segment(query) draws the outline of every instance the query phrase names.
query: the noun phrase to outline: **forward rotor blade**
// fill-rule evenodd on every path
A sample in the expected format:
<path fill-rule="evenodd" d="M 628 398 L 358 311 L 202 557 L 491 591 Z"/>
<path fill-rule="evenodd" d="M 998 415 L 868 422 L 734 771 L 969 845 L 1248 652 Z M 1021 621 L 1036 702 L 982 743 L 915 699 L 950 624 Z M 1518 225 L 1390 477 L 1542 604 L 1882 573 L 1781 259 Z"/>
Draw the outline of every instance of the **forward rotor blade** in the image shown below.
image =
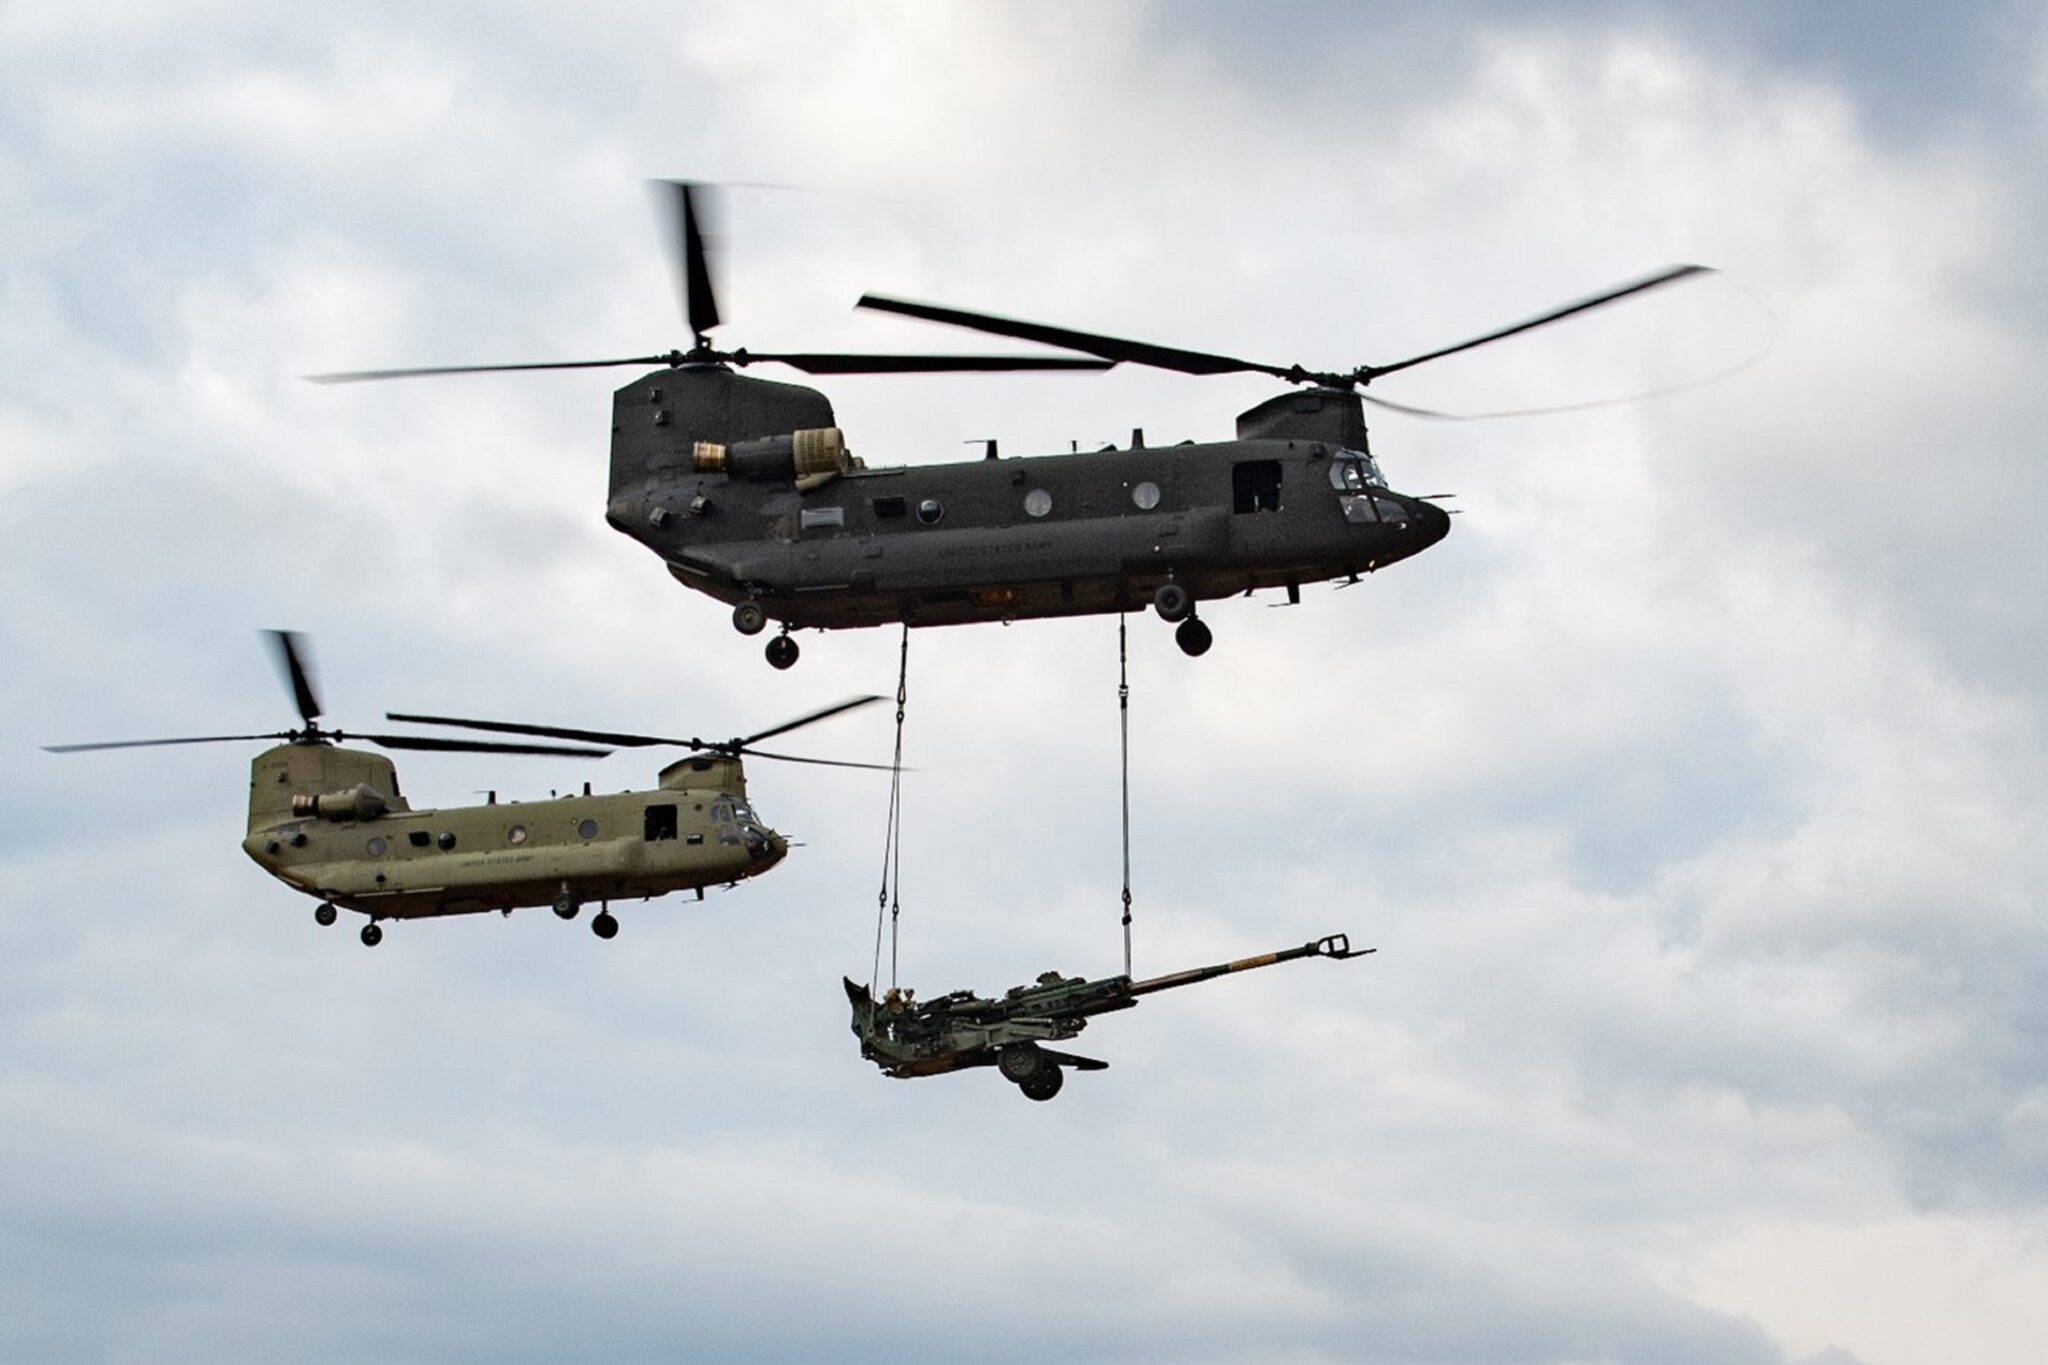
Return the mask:
<path fill-rule="evenodd" d="M 840 702 L 734 741 L 731 748 L 743 749 L 761 740 L 792 731 L 840 714 L 881 700 L 881 696 L 869 694 Z"/>
<path fill-rule="evenodd" d="M 1409 416 L 1431 420 L 1454 421 L 1473 420 L 1466 415 L 1454 414 L 1379 398 L 1369 393 L 1359 393 L 1359 397 L 1365 402 L 1385 410 L 1396 412 Z"/>
<path fill-rule="evenodd" d="M 760 758 L 814 765 L 883 771 L 893 771 L 892 765 L 877 764 L 796 756 L 742 747 L 736 752 L 750 758 Z"/>
<path fill-rule="evenodd" d="M 610 750 L 450 739 L 416 736 L 335 732 L 334 738 L 345 741 L 351 739 L 370 743 L 396 750 L 522 754 L 596 758 L 608 756 Z"/>
<path fill-rule="evenodd" d="M 302 719 L 309 728 L 322 713 L 307 661 L 311 653 L 304 636 L 296 632 L 279 630 L 265 632 L 271 641 L 276 661 L 287 682 Z"/>
<path fill-rule="evenodd" d="M 750 736 L 721 743 L 692 738 L 666 737 L 557 726 L 537 725 L 413 713 L 386 713 L 386 719 L 405 723 L 449 726 L 496 733 L 571 740 L 628 748 L 670 746 L 735 753 L 760 740 L 781 734 L 882 699 L 875 695 L 865 695 L 834 704 Z"/>
<path fill-rule="evenodd" d="M 128 741 L 102 742 L 49 746 L 42 746 L 44 751 L 52 753 L 68 753 L 101 750 L 273 739 L 289 739 L 294 737 L 293 732 L 272 732 L 274 733 L 175 738 L 157 738 Z"/>
<path fill-rule="evenodd" d="M 866 293 L 855 306 L 1023 340 L 1039 342 L 1120 362 L 1125 361 L 1196 375 L 1254 372 L 1289 378 L 1297 371 L 1215 354 L 1165 347 L 1131 340 Z"/>
<path fill-rule="evenodd" d="M 335 384 L 460 374 L 524 371 L 536 371 L 679 364 L 683 358 L 680 352 L 671 351 L 667 354 L 595 360 L 406 368 L 319 374 L 302 376 L 306 381 L 322 384 Z"/>
<path fill-rule="evenodd" d="M 838 374 L 1053 370 L 1101 371 L 1113 367 L 1114 361 L 1048 357 L 1001 356 L 798 353 L 757 353 L 744 350 L 734 353 L 733 360 L 742 366 L 757 363 L 782 363 L 809 374 Z"/>
<path fill-rule="evenodd" d="M 449 726 L 488 732 L 573 740 L 619 747 L 644 747 L 670 745 L 689 747 L 698 741 L 564 727 L 535 725 L 429 715 L 386 712 L 386 719 L 406 723 Z"/>
<path fill-rule="evenodd" d="M 1357 374 L 1358 380 L 1367 381 L 1436 359 L 1470 350 L 1696 275 L 1715 273 L 1710 267 L 1688 264 L 1668 268 L 1649 277 L 1564 306 L 1463 342 L 1389 364 L 1361 366 Z"/>

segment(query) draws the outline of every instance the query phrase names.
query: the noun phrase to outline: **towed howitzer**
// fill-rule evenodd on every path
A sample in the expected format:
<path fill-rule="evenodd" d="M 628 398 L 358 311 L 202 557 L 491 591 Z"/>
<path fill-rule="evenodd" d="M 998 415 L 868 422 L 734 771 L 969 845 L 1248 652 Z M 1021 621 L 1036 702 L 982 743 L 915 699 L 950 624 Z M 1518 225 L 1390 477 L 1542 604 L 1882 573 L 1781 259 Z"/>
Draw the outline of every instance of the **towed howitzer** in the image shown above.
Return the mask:
<path fill-rule="evenodd" d="M 1123 975 L 1091 980 L 1049 972 L 992 1000 L 963 989 L 919 1003 L 912 992 L 892 987 L 878 1002 L 867 987 L 846 979 L 843 985 L 852 1008 L 852 1031 L 860 1039 L 862 1055 L 893 1078 L 913 1078 L 990 1065 L 1034 1100 L 1049 1100 L 1063 1087 L 1063 1068 L 1090 1071 L 1106 1069 L 1108 1063 L 1041 1046 L 1077 1037 L 1091 1017 L 1133 1007 L 1146 995 L 1248 970 L 1311 957 L 1343 960 L 1371 953 L 1376 949 L 1353 950 L 1341 932 L 1292 948 L 1140 980 Z"/>

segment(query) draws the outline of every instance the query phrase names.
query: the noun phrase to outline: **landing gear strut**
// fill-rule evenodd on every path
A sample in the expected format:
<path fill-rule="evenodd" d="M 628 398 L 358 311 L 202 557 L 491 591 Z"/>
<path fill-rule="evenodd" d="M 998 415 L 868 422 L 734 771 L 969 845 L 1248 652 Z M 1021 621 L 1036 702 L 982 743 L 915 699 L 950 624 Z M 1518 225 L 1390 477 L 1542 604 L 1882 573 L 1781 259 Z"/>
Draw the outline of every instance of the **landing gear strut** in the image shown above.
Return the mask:
<path fill-rule="evenodd" d="M 786 670 L 796 663 L 800 653 L 800 649 L 796 641 L 785 632 L 770 640 L 765 648 L 765 657 L 772 666 L 779 670 Z"/>
<path fill-rule="evenodd" d="M 1190 615 L 1176 628 L 1175 639 L 1180 649 L 1189 657 L 1198 657 L 1206 653 L 1213 643 L 1212 631 L 1198 618 Z"/>

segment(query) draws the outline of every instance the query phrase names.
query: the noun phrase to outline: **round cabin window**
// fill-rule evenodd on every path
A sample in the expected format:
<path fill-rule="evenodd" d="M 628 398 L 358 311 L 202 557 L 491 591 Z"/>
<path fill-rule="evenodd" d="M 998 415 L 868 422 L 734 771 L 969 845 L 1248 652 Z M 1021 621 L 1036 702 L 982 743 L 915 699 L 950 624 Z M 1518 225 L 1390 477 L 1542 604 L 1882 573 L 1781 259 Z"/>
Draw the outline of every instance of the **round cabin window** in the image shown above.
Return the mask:
<path fill-rule="evenodd" d="M 438 837 L 437 841 L 438 845 L 443 851 L 452 850 L 457 842 L 455 833 L 444 831 Z"/>
<path fill-rule="evenodd" d="M 581 837 L 587 840 L 595 838 L 598 832 L 598 824 L 594 819 L 586 818 L 579 823 L 578 832 Z"/>
<path fill-rule="evenodd" d="M 1156 483 L 1149 481 L 1143 481 L 1132 487 L 1131 496 L 1135 506 L 1142 510 L 1151 510 L 1159 504 L 1161 497 L 1161 491 Z"/>
<path fill-rule="evenodd" d="M 371 837 L 367 844 L 367 853 L 373 858 L 381 858 L 386 853 L 386 841 L 381 837 Z"/>
<path fill-rule="evenodd" d="M 1034 489 L 1027 494 L 1024 500 L 1024 509 L 1028 515 L 1034 518 L 1041 518 L 1047 515 L 1052 507 L 1052 498 L 1049 492 L 1043 489 Z"/>
<path fill-rule="evenodd" d="M 506 837 L 509 845 L 516 846 L 521 845 L 527 840 L 527 829 L 522 825 L 515 824 L 508 829 Z"/>
<path fill-rule="evenodd" d="M 944 510 L 940 501 L 934 498 L 926 498 L 919 502 L 916 511 L 917 518 L 921 523 L 929 526 L 937 524 L 943 516 Z"/>

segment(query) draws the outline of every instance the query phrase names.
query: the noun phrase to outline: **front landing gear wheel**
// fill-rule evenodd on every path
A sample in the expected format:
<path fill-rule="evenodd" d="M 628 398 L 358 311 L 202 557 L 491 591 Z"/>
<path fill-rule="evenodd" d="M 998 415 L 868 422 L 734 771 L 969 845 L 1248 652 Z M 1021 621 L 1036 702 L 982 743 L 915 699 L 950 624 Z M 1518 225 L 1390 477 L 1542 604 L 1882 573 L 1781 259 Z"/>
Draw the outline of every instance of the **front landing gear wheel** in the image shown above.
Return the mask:
<path fill-rule="evenodd" d="M 1156 612 L 1164 620 L 1170 623 L 1179 622 L 1189 618 L 1194 608 L 1194 601 L 1187 589 L 1175 582 L 1169 581 L 1161 586 L 1155 593 L 1153 601 Z"/>
<path fill-rule="evenodd" d="M 374 921 L 365 925 L 360 932 L 360 941 L 367 947 L 375 947 L 382 941 L 383 933 L 380 927 Z"/>
<path fill-rule="evenodd" d="M 800 649 L 796 641 L 787 635 L 780 635 L 769 641 L 765 648 L 765 657 L 772 666 L 779 670 L 786 670 L 796 663 L 800 653 Z"/>
<path fill-rule="evenodd" d="M 765 612 L 758 602 L 748 600 L 740 603 L 733 610 L 732 617 L 733 625 L 741 634 L 750 636 L 759 634 L 765 627 L 767 623 Z"/>
<path fill-rule="evenodd" d="M 1020 1089 L 1027 1098 L 1036 1101 L 1048 1101 L 1059 1093 L 1063 1085 L 1063 1070 L 1055 1064 L 1048 1064 L 1041 1071 L 1020 1083 Z"/>
<path fill-rule="evenodd" d="M 592 931 L 601 939 L 609 940 L 615 937 L 619 929 L 619 923 L 609 911 L 604 911 L 594 918 L 591 924 Z"/>
<path fill-rule="evenodd" d="M 1178 626 L 1175 633 L 1176 642 L 1181 650 L 1190 657 L 1198 657 L 1206 653 L 1214 642 L 1211 631 L 1199 618 L 1189 617 Z"/>
<path fill-rule="evenodd" d="M 324 927 L 333 925 L 337 919 L 336 907 L 330 902 L 322 902 L 315 908 L 314 915 L 316 923 Z"/>

